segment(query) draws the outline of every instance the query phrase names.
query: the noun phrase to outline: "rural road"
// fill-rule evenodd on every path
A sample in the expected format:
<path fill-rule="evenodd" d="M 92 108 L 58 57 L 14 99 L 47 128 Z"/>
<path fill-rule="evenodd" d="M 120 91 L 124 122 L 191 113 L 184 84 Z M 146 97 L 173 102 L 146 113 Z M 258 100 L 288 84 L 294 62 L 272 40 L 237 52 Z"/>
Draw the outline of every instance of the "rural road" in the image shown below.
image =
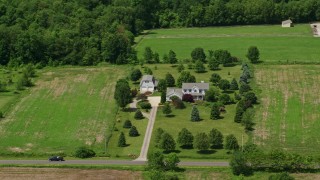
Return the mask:
<path fill-rule="evenodd" d="M 155 97 L 148 97 L 148 99 L 152 107 L 149 118 L 149 120 L 145 135 L 142 147 L 141 148 L 140 154 L 138 158 L 134 161 L 146 161 L 147 159 L 147 155 L 151 139 L 153 128 L 155 121 L 157 111 L 158 107 L 159 102 L 160 104 L 161 97 L 157 97 L 159 96 Z"/>
<path fill-rule="evenodd" d="M 0 160 L 0 165 L 145 165 L 147 161 L 139 161 L 133 160 L 135 161 L 123 160 L 68 160 L 60 162 L 50 162 L 47 160 Z M 182 166 L 209 166 L 224 167 L 228 167 L 230 163 L 226 162 L 180 162 L 179 165 Z"/>

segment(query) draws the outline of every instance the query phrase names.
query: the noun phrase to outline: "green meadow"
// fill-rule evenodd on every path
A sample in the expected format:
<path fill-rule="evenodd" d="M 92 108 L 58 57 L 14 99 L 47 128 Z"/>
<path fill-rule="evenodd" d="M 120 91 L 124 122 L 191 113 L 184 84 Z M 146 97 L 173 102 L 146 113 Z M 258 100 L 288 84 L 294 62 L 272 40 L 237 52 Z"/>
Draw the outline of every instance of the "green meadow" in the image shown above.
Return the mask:
<path fill-rule="evenodd" d="M 105 145 L 106 137 L 110 134 L 110 130 L 113 125 L 118 108 L 113 98 L 114 89 L 117 79 L 125 76 L 127 70 L 127 66 L 106 66 L 108 67 L 74 68 L 69 67 L 59 68 L 48 68 L 44 70 L 40 70 L 34 87 L 29 90 L 25 90 L 22 97 L 10 111 L 6 114 L 6 118 L 0 121 L 0 150 L 1 155 L 19 153 L 33 155 L 44 155 L 60 153 L 65 153 L 70 156 L 77 147 L 86 145 L 93 148 L 97 153 L 101 153 L 105 151 Z"/>
<path fill-rule="evenodd" d="M 158 52 L 161 57 L 171 49 L 176 52 L 178 59 L 191 59 L 190 55 L 192 50 L 197 47 L 202 47 L 206 51 L 210 50 L 225 49 L 230 51 L 232 55 L 239 57 L 241 59 L 246 59 L 245 55 L 249 46 L 257 46 L 259 49 L 261 54 L 260 59 L 265 62 L 277 63 L 280 62 L 284 63 L 297 61 L 298 62 L 320 62 L 320 52 L 318 48 L 320 44 L 319 38 L 314 38 L 309 24 L 299 24 L 292 28 L 283 28 L 279 25 L 249 26 L 212 27 L 206 28 L 192 28 L 170 29 L 157 29 L 148 31 L 137 39 L 136 48 L 138 52 L 138 56 L 142 58 L 145 47 L 151 47 L 153 51 Z"/>
<path fill-rule="evenodd" d="M 319 91 L 320 77 L 319 72 L 320 66 L 316 65 L 283 65 L 279 66 L 271 65 L 267 65 L 261 66 L 259 65 L 255 67 L 255 80 L 260 93 L 260 105 L 257 111 L 256 118 L 257 122 L 254 133 L 253 141 L 257 144 L 266 149 L 274 149 L 275 147 L 298 153 L 317 155 L 320 147 L 319 131 L 320 125 L 320 95 Z"/>

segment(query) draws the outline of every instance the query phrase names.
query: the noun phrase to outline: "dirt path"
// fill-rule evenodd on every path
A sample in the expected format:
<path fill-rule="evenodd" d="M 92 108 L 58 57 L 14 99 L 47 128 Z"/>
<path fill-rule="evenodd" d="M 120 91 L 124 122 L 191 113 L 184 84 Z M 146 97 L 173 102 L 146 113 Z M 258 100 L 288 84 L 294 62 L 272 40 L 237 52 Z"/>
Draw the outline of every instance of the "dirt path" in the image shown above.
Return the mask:
<path fill-rule="evenodd" d="M 53 168 L 16 168 L 10 167 L 8 168 L 0 168 L 0 179 L 3 180 L 52 180 L 60 179 L 69 180 L 82 180 L 93 179 L 97 180 L 101 179 L 106 180 L 104 179 L 113 180 L 123 179 L 134 180 L 138 180 L 142 179 L 141 172 L 135 171 L 116 170 L 106 169 L 97 170 L 91 169 L 92 170 L 79 169 L 75 169 Z"/>

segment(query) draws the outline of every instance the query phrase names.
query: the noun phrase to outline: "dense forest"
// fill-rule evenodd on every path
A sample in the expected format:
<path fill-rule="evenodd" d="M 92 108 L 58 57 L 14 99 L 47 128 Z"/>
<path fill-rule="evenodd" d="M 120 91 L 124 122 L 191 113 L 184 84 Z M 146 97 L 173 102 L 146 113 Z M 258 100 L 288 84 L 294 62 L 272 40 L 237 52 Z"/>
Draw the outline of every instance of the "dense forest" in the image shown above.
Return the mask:
<path fill-rule="evenodd" d="M 320 19 L 320 0 L 314 0 L 30 0 L 26 1 L 16 0 L 1 0 L 0 5 L 0 64 L 14 67 L 22 64 L 33 63 L 41 66 L 50 65 L 54 66 L 67 64 L 76 65 L 94 65 L 100 62 L 107 62 L 115 64 L 138 63 L 136 53 L 132 47 L 134 41 L 134 37 L 145 29 L 156 28 L 183 27 L 199 27 L 221 25 L 266 24 L 279 23 L 283 20 L 290 18 L 296 23 L 315 21 Z"/>

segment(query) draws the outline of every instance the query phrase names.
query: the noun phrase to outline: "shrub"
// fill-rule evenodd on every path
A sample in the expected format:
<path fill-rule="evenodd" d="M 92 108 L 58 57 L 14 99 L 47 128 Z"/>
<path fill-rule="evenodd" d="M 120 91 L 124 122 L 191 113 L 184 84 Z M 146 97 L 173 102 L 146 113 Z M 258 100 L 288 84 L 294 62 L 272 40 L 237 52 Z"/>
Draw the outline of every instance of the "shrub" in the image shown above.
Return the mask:
<path fill-rule="evenodd" d="M 185 107 L 185 106 L 182 100 L 181 101 L 178 97 L 174 96 L 172 97 L 171 98 L 172 102 L 176 109 L 184 109 Z"/>
<path fill-rule="evenodd" d="M 225 105 L 233 103 L 232 102 L 232 101 L 231 97 L 227 94 L 222 94 L 221 96 L 220 94 L 219 100 L 221 103 Z"/>
<path fill-rule="evenodd" d="M 130 120 L 126 120 L 124 123 L 123 128 L 131 128 L 132 126 L 132 124 Z"/>
<path fill-rule="evenodd" d="M 135 126 L 133 126 L 130 128 L 129 135 L 130 137 L 134 137 L 139 136 L 139 133 Z"/>
<path fill-rule="evenodd" d="M 285 172 L 283 172 L 281 173 L 269 176 L 269 180 L 293 180 L 296 179 L 288 174 L 290 173 Z"/>
<path fill-rule="evenodd" d="M 94 151 L 86 147 L 80 147 L 76 150 L 75 155 L 76 157 L 81 158 L 87 158 L 94 157 L 96 154 Z"/>
<path fill-rule="evenodd" d="M 136 99 L 139 100 L 147 100 L 147 96 L 144 94 L 138 94 Z"/>
<path fill-rule="evenodd" d="M 152 108 L 150 103 L 148 102 L 143 102 L 139 103 L 139 104 L 142 109 L 151 109 Z"/>
<path fill-rule="evenodd" d="M 135 119 L 143 119 L 144 117 L 141 111 L 139 110 L 137 110 L 134 116 Z"/>
<path fill-rule="evenodd" d="M 3 112 L 0 111 L 0 118 L 4 118 Z"/>
<path fill-rule="evenodd" d="M 184 94 L 182 97 L 182 101 L 193 103 L 194 101 L 193 96 L 190 94 Z"/>
<path fill-rule="evenodd" d="M 131 89 L 131 95 L 132 97 L 136 97 L 137 93 L 138 95 L 138 90 L 136 89 Z"/>

